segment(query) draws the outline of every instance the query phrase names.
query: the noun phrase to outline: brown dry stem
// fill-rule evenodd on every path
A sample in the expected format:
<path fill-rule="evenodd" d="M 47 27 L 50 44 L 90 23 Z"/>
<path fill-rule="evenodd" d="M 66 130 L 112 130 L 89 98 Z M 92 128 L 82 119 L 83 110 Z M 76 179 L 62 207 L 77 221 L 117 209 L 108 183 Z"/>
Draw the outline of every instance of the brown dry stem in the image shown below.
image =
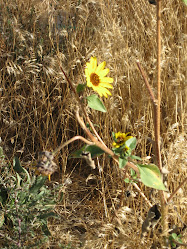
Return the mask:
<path fill-rule="evenodd" d="M 160 85 L 161 77 L 161 22 L 161 0 L 158 0 L 157 3 L 157 99 L 156 99 L 148 81 L 143 69 L 142 68 L 139 62 L 137 62 L 138 67 L 141 73 L 151 98 L 153 104 L 154 114 L 154 119 L 155 139 L 155 152 L 156 156 L 157 164 L 161 172 L 162 168 L 161 156 L 160 145 L 160 105 L 161 99 L 160 95 L 161 83 Z M 166 202 L 164 194 L 164 191 L 160 190 L 159 193 L 161 204 L 162 223 L 163 233 L 164 233 L 168 230 L 167 219 L 167 209 Z"/>

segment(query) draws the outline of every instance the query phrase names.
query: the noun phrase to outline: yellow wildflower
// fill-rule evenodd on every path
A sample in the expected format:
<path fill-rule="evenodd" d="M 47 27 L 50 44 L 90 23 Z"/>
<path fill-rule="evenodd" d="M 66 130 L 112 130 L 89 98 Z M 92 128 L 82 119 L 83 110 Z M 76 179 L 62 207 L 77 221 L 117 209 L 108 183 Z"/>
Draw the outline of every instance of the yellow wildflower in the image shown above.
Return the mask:
<path fill-rule="evenodd" d="M 87 86 L 90 87 L 100 95 L 101 97 L 104 96 L 107 98 L 111 93 L 107 88 L 113 89 L 112 88 L 114 87 L 110 84 L 113 83 L 113 78 L 109 77 L 104 77 L 109 73 L 109 69 L 108 68 L 104 69 L 106 65 L 106 63 L 105 61 L 100 64 L 97 67 L 97 58 L 95 57 L 91 57 L 90 62 L 86 63 L 85 76 L 86 74 L 87 82 Z"/>
<path fill-rule="evenodd" d="M 118 148 L 124 145 L 127 140 L 131 138 L 133 138 L 133 136 L 128 136 L 129 133 L 125 133 L 117 132 L 119 133 L 115 133 L 115 136 L 116 142 L 113 142 L 113 147 Z M 129 150 L 129 149 L 127 146 L 123 149 L 128 150 Z"/>

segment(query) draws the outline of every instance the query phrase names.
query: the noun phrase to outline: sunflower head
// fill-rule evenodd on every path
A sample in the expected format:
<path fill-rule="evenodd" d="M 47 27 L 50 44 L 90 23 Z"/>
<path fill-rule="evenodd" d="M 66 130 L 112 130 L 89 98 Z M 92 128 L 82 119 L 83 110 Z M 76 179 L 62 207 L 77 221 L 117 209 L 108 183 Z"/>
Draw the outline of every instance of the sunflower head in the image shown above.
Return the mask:
<path fill-rule="evenodd" d="M 100 64 L 97 67 L 97 58 L 95 57 L 91 57 L 90 62 L 86 63 L 85 75 L 86 75 L 87 82 L 87 86 L 90 87 L 102 97 L 102 96 L 109 97 L 107 96 L 112 94 L 111 93 L 107 88 L 111 89 L 114 87 L 110 84 L 113 83 L 113 78 L 109 77 L 107 77 L 105 76 L 109 73 L 109 69 L 107 67 L 105 70 L 106 63 L 105 61 Z"/>
<path fill-rule="evenodd" d="M 114 138 L 113 147 L 115 148 L 119 148 L 124 145 L 127 140 L 131 138 L 133 138 L 133 136 L 128 136 L 129 133 L 125 133 L 117 132 L 119 133 L 115 133 Z M 130 149 L 126 146 L 124 149 L 125 149 L 126 151 Z"/>

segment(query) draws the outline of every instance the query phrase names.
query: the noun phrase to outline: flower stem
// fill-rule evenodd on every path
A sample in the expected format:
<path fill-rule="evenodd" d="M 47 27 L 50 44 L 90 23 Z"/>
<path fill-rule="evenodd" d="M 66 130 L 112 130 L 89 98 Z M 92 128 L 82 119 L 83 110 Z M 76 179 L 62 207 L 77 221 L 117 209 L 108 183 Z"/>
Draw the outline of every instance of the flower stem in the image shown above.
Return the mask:
<path fill-rule="evenodd" d="M 60 63 L 60 61 L 58 61 L 60 69 L 64 75 L 72 90 L 80 106 L 83 113 L 95 135 L 95 136 L 92 134 L 86 126 L 83 120 L 80 118 L 79 114 L 79 110 L 77 110 L 76 115 L 78 121 L 82 128 L 91 140 L 92 142 L 80 136 L 77 136 L 69 140 L 65 143 L 57 148 L 53 153 L 55 154 L 59 151 L 64 147 L 70 143 L 78 139 L 82 140 L 83 141 L 88 144 L 94 144 L 100 148 L 104 151 L 111 156 L 112 156 L 113 160 L 119 164 L 119 159 L 117 155 L 115 155 L 113 151 L 108 148 L 98 134 L 93 125 L 87 113 L 85 108 L 78 95 L 72 83 L 67 76 L 62 67 Z M 138 190 L 146 202 L 148 202 L 148 205 L 151 206 L 151 204 L 139 188 L 135 183 L 133 183 L 134 187 Z M 126 166 L 131 168 L 135 170 L 138 174 L 139 172 L 137 166 L 129 162 L 127 162 Z"/>
<path fill-rule="evenodd" d="M 76 91 L 72 83 L 67 76 L 62 67 L 59 61 L 58 61 L 60 69 L 64 75 L 74 94 L 79 104 L 79 105 L 81 108 L 85 117 L 87 120 L 91 128 L 98 139 L 105 147 L 107 147 L 95 129 L 95 128 L 90 119 L 83 104 L 80 99 L 79 96 Z"/>

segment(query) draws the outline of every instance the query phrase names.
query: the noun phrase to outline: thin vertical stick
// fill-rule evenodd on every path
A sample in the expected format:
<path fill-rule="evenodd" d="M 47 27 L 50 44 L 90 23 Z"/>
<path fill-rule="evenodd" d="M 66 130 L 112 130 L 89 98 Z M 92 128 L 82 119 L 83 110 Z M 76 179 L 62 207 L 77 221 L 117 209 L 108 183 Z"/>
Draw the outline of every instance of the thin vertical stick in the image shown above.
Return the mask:
<path fill-rule="evenodd" d="M 157 104 L 155 107 L 155 119 L 156 117 L 155 124 L 155 141 L 156 151 L 157 163 L 160 170 L 162 170 L 162 166 L 160 148 L 160 111 L 161 93 L 160 88 L 161 90 L 161 22 L 161 0 L 157 0 Z"/>
<path fill-rule="evenodd" d="M 154 113 L 154 119 L 155 139 L 155 151 L 157 164 L 161 172 L 162 172 L 161 152 L 160 149 L 160 113 L 161 93 L 161 0 L 157 0 L 157 98 L 155 98 L 146 76 L 139 62 L 137 62 L 138 67 L 142 75 L 147 88 L 150 95 L 150 97 L 153 103 Z M 165 238 L 168 231 L 168 224 L 167 220 L 168 212 L 168 207 L 167 202 L 164 195 L 164 191 L 160 190 L 159 192 L 159 196 L 161 204 L 161 215 L 162 219 L 161 219 L 163 235 L 164 235 L 164 242 L 166 245 L 166 240 Z"/>
<path fill-rule="evenodd" d="M 162 170 L 161 154 L 160 147 L 160 112 L 161 92 L 161 0 L 157 0 L 157 103 L 155 106 L 155 144 L 157 164 L 160 170 Z M 167 216 L 168 211 L 167 213 L 168 208 L 167 208 L 165 199 L 164 195 L 164 191 L 159 191 L 159 195 L 161 203 L 161 214 L 162 218 L 161 219 L 163 234 L 164 235 L 166 234 L 168 229 Z"/>

